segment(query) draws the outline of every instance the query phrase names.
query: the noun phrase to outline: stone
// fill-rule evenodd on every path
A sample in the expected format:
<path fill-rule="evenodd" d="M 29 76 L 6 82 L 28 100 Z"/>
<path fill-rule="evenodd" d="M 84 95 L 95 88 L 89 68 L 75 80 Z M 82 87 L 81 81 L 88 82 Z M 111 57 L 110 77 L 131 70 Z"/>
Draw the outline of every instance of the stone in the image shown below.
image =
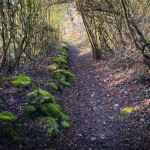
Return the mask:
<path fill-rule="evenodd" d="M 92 143 L 93 142 L 96 140 L 96 137 L 93 137 L 90 139 Z"/>

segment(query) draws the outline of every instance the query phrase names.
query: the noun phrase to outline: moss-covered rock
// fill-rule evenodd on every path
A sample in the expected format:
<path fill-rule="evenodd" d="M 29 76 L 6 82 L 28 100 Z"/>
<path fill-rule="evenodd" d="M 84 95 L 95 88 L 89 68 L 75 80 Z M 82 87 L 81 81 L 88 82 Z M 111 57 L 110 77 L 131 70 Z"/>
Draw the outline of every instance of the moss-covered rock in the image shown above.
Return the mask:
<path fill-rule="evenodd" d="M 4 111 L 0 113 L 0 122 L 6 121 L 7 122 L 11 122 L 11 123 L 15 121 L 16 119 L 16 118 L 12 113 L 7 111 Z"/>
<path fill-rule="evenodd" d="M 64 76 L 68 79 L 72 79 L 70 78 L 74 79 L 77 77 L 72 73 L 71 72 L 64 69 L 57 69 L 57 70 L 53 72 L 53 76 Z"/>
<path fill-rule="evenodd" d="M 19 75 L 21 76 L 17 76 L 16 75 L 15 80 L 12 81 L 12 84 L 16 86 L 19 86 L 28 87 L 33 85 L 32 81 L 30 77 L 23 75 Z"/>
<path fill-rule="evenodd" d="M 60 52 L 60 57 L 64 58 L 67 62 L 69 60 L 69 56 L 68 53 L 64 52 Z"/>
<path fill-rule="evenodd" d="M 63 113 L 61 110 L 61 107 L 59 105 L 51 103 L 47 103 L 49 104 L 42 104 L 40 107 L 41 112 L 46 116 L 56 118 L 62 118 L 64 114 Z"/>
<path fill-rule="evenodd" d="M 67 87 L 71 85 L 70 84 L 67 80 L 66 82 L 66 78 L 62 77 L 60 80 L 60 84 L 61 83 L 63 87 Z"/>
<path fill-rule="evenodd" d="M 63 51 L 64 50 L 68 50 L 68 46 L 66 44 L 62 43 L 59 48 L 59 49 Z"/>
<path fill-rule="evenodd" d="M 35 90 L 30 93 L 26 96 L 26 98 L 30 103 L 34 103 L 39 104 L 47 102 L 46 103 L 48 102 L 55 103 L 55 99 L 54 96 L 52 96 L 49 92 L 39 89 L 40 90 Z"/>
<path fill-rule="evenodd" d="M 70 128 L 70 125 L 68 121 L 62 121 L 61 124 L 63 128 Z"/>
<path fill-rule="evenodd" d="M 65 114 L 63 114 L 61 118 L 62 121 L 69 121 L 69 116 Z"/>
<path fill-rule="evenodd" d="M 54 118 L 50 117 L 44 117 L 40 119 L 40 123 L 41 123 L 48 126 L 47 133 L 48 138 L 52 138 L 52 137 L 57 135 L 59 131 L 57 122 L 56 122 Z"/>
<path fill-rule="evenodd" d="M 63 56 L 59 56 L 59 57 L 53 59 L 52 62 L 57 64 L 60 65 L 67 65 L 68 62 L 67 61 Z"/>
<path fill-rule="evenodd" d="M 14 126 L 14 124 L 16 120 L 16 118 L 12 113 L 7 111 L 4 111 L 0 113 L 0 126 L 1 128 L 4 132 L 6 137 L 11 139 L 12 142 L 17 142 L 18 140 L 19 135 Z"/>
<path fill-rule="evenodd" d="M 58 87 L 56 83 L 50 83 L 47 85 L 51 87 L 51 89 L 58 91 L 59 88 Z"/>
<path fill-rule="evenodd" d="M 30 105 L 26 106 L 25 106 L 23 110 L 24 110 L 24 112 L 30 115 L 32 115 L 36 112 L 36 108 L 34 106 Z"/>

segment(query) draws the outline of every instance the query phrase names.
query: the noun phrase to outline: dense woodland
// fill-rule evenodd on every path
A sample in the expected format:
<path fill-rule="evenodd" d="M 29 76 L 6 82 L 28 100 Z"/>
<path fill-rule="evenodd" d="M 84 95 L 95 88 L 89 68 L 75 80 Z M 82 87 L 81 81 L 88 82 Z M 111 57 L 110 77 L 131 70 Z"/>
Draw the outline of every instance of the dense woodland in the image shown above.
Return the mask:
<path fill-rule="evenodd" d="M 129 149 L 148 150 L 150 141 L 149 134 L 149 116 L 150 94 L 150 11 L 150 0 L 58 0 L 0 0 L 0 86 L 0 149 L 41 149 L 87 149 L 91 150 L 106 149 Z M 133 99 L 133 102 L 125 102 L 123 103 L 113 102 L 116 111 L 111 111 L 111 107 L 104 107 L 104 117 L 109 113 L 114 115 L 117 119 L 111 118 L 113 123 L 113 129 L 109 128 L 107 130 L 114 133 L 118 130 L 117 135 L 113 137 L 114 140 L 122 137 L 127 140 L 118 140 L 119 144 L 114 145 L 112 140 L 105 141 L 105 136 L 101 136 L 102 141 L 98 142 L 96 137 L 90 137 L 91 146 L 86 138 L 86 132 L 91 133 L 93 128 L 99 128 L 95 124 L 83 134 L 77 134 L 78 138 L 72 136 L 77 133 L 78 127 L 76 122 L 81 123 L 81 126 L 86 126 L 92 117 L 88 117 L 88 121 L 81 115 L 83 111 L 86 113 L 86 109 L 96 110 L 94 106 L 88 106 L 87 103 L 92 104 L 92 100 L 86 101 L 89 97 L 93 98 L 96 92 L 89 90 L 95 83 L 94 78 L 101 75 L 101 79 L 100 84 L 104 84 L 108 73 L 109 78 L 117 76 L 119 71 L 119 77 L 124 79 L 125 83 L 121 84 L 121 88 L 125 93 L 124 85 L 136 93 L 127 95 L 128 99 Z M 73 35 L 79 32 L 75 38 L 65 33 L 70 22 L 71 26 L 76 21 Z M 104 95 L 97 99 L 95 103 L 100 99 L 107 97 L 105 101 L 106 105 L 111 103 L 110 93 L 104 92 Z M 86 90 L 79 89 L 86 78 L 88 85 L 84 84 Z M 96 86 L 95 88 L 102 94 L 103 88 Z M 87 55 L 79 55 L 84 53 L 85 49 L 90 49 L 90 53 L 86 50 Z M 133 72 L 128 82 L 128 72 Z M 98 67 L 89 72 L 92 65 Z M 77 106 L 80 112 L 74 112 L 77 110 L 72 106 Z M 82 44 L 84 48 L 80 50 L 78 46 Z M 88 78 L 92 71 L 93 75 L 89 80 Z M 112 85 L 114 81 L 109 82 L 109 79 L 107 84 Z M 82 103 L 82 97 L 86 94 L 84 101 Z M 81 103 L 75 101 L 78 97 Z M 90 96 L 86 93 L 94 92 Z M 73 101 L 66 101 L 71 97 Z M 75 27 L 80 22 L 79 28 Z M 109 85 L 104 88 L 109 90 Z M 100 120 L 105 123 L 108 120 Z M 81 75 L 86 76 L 83 80 Z M 98 73 L 97 68 L 102 71 Z M 89 57 L 92 52 L 92 59 Z M 111 95 L 118 95 L 119 92 Z M 107 142 L 112 146 L 107 146 Z M 128 108 L 129 103 L 132 107 Z M 116 117 L 119 113 L 119 119 Z M 123 133 L 132 133 L 127 135 Z M 112 93 L 115 91 L 108 91 Z M 109 71 L 106 69 L 111 68 Z M 142 95 L 137 94 L 142 93 Z"/>

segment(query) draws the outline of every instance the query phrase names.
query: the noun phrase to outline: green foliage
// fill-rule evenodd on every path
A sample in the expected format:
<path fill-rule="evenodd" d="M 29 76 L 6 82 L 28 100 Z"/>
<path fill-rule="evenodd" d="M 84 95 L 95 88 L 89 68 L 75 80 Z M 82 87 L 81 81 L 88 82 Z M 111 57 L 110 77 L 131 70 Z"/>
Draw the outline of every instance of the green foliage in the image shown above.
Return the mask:
<path fill-rule="evenodd" d="M 13 85 L 18 86 L 28 87 L 32 85 L 32 82 L 30 77 L 23 75 L 19 75 L 21 76 L 16 76 L 14 81 L 12 83 Z"/>
<path fill-rule="evenodd" d="M 63 128 L 70 128 L 70 125 L 68 121 L 62 121 L 61 124 Z"/>
<path fill-rule="evenodd" d="M 16 120 L 16 118 L 12 113 L 7 111 L 4 111 L 0 113 L 0 125 L 2 128 L 2 129 L 4 132 L 6 136 L 7 137 L 11 139 L 13 143 L 14 142 L 17 142 L 18 138 L 18 133 L 15 129 L 14 124 Z"/>
<path fill-rule="evenodd" d="M 46 116 L 56 118 L 60 118 L 64 115 L 61 110 L 61 107 L 59 105 L 51 103 L 47 103 L 49 104 L 42 104 L 40 107 L 42 113 Z"/>
<path fill-rule="evenodd" d="M 40 90 L 35 90 L 30 93 L 26 96 L 26 99 L 31 103 L 39 103 L 37 104 L 48 102 L 55 103 L 55 99 L 54 96 L 52 96 L 49 92 L 39 89 Z"/>
<path fill-rule="evenodd" d="M 52 89 L 57 91 L 59 89 L 56 83 L 50 83 L 48 84 Z"/>
<path fill-rule="evenodd" d="M 36 112 L 36 108 L 34 106 L 30 105 L 26 106 L 25 106 L 23 110 L 25 110 L 23 111 L 31 115 L 35 113 Z"/>
<path fill-rule="evenodd" d="M 45 118 L 41 118 L 40 121 L 42 124 L 47 125 L 48 125 L 47 134 L 48 138 L 52 138 L 52 137 L 57 135 L 59 131 L 57 122 L 55 121 L 56 120 L 51 117 L 43 117 Z"/>

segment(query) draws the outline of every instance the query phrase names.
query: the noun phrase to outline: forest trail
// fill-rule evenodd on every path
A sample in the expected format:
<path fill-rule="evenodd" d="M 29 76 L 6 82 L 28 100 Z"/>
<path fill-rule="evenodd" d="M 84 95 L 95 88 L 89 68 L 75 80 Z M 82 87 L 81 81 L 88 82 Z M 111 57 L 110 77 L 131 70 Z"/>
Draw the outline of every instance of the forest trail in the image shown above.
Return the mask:
<path fill-rule="evenodd" d="M 102 107 L 102 103 L 104 99 L 106 92 L 105 88 L 101 79 L 101 74 L 98 72 L 96 72 L 96 67 L 97 63 L 92 60 L 92 54 L 89 52 L 85 50 L 86 51 L 78 51 L 75 47 L 71 45 L 70 48 L 71 60 L 70 65 L 71 70 L 76 74 L 78 78 L 76 82 L 75 81 L 74 86 L 69 92 L 70 97 L 69 98 L 71 102 L 73 100 L 71 110 L 72 108 L 72 119 L 73 117 L 72 123 L 75 127 L 74 130 L 76 133 L 71 145 L 70 146 L 74 149 L 99 149 L 106 146 L 107 140 L 109 139 L 106 139 L 109 133 L 108 128 L 106 128 L 106 123 L 107 123 L 106 119 L 108 114 L 104 107 Z M 110 146 L 112 145 L 107 145 Z"/>
<path fill-rule="evenodd" d="M 134 140 L 129 142 L 128 135 L 130 138 L 130 126 L 132 129 L 132 122 L 129 126 L 122 123 L 123 119 L 119 114 L 122 109 L 131 105 L 134 104 L 128 101 L 132 99 L 137 101 L 141 98 L 138 93 L 140 88 L 136 81 L 130 77 L 128 72 L 120 71 L 114 71 L 114 69 L 109 69 L 107 61 L 102 61 L 96 62 L 92 60 L 92 55 L 90 51 L 86 50 L 79 51 L 70 43 L 66 43 L 69 45 L 70 53 L 70 70 L 79 78 L 73 83 L 72 87 L 67 89 L 67 98 L 64 105 L 66 112 L 69 114 L 72 126 L 73 126 L 70 132 L 65 136 L 65 140 L 63 142 L 59 141 L 58 145 L 58 149 L 65 149 L 82 150 L 105 150 L 113 149 L 115 150 L 135 148 L 136 150 L 136 144 L 133 144 Z"/>
<path fill-rule="evenodd" d="M 102 67 L 98 64 L 92 60 L 92 54 L 89 52 L 85 51 L 79 52 L 75 47 L 70 44 L 70 53 L 71 57 L 70 62 L 70 67 L 72 71 L 76 74 L 78 78 L 71 89 L 69 89 L 68 93 L 69 97 L 70 105 L 68 108 L 67 112 L 71 112 L 70 117 L 72 121 L 72 123 L 74 130 L 74 138 L 70 137 L 66 143 L 67 148 L 72 149 L 91 149 L 112 148 L 112 144 L 107 144 L 110 139 L 114 139 L 115 141 L 114 133 L 113 129 L 111 127 L 110 120 L 112 116 L 112 112 L 109 111 L 103 103 L 108 103 L 111 98 L 107 98 L 110 92 L 105 87 L 103 79 L 101 76 L 102 72 L 100 73 L 96 71 L 96 67 Z M 111 143 L 114 145 L 115 147 L 115 143 Z M 101 64 L 104 65 L 106 64 Z"/>

